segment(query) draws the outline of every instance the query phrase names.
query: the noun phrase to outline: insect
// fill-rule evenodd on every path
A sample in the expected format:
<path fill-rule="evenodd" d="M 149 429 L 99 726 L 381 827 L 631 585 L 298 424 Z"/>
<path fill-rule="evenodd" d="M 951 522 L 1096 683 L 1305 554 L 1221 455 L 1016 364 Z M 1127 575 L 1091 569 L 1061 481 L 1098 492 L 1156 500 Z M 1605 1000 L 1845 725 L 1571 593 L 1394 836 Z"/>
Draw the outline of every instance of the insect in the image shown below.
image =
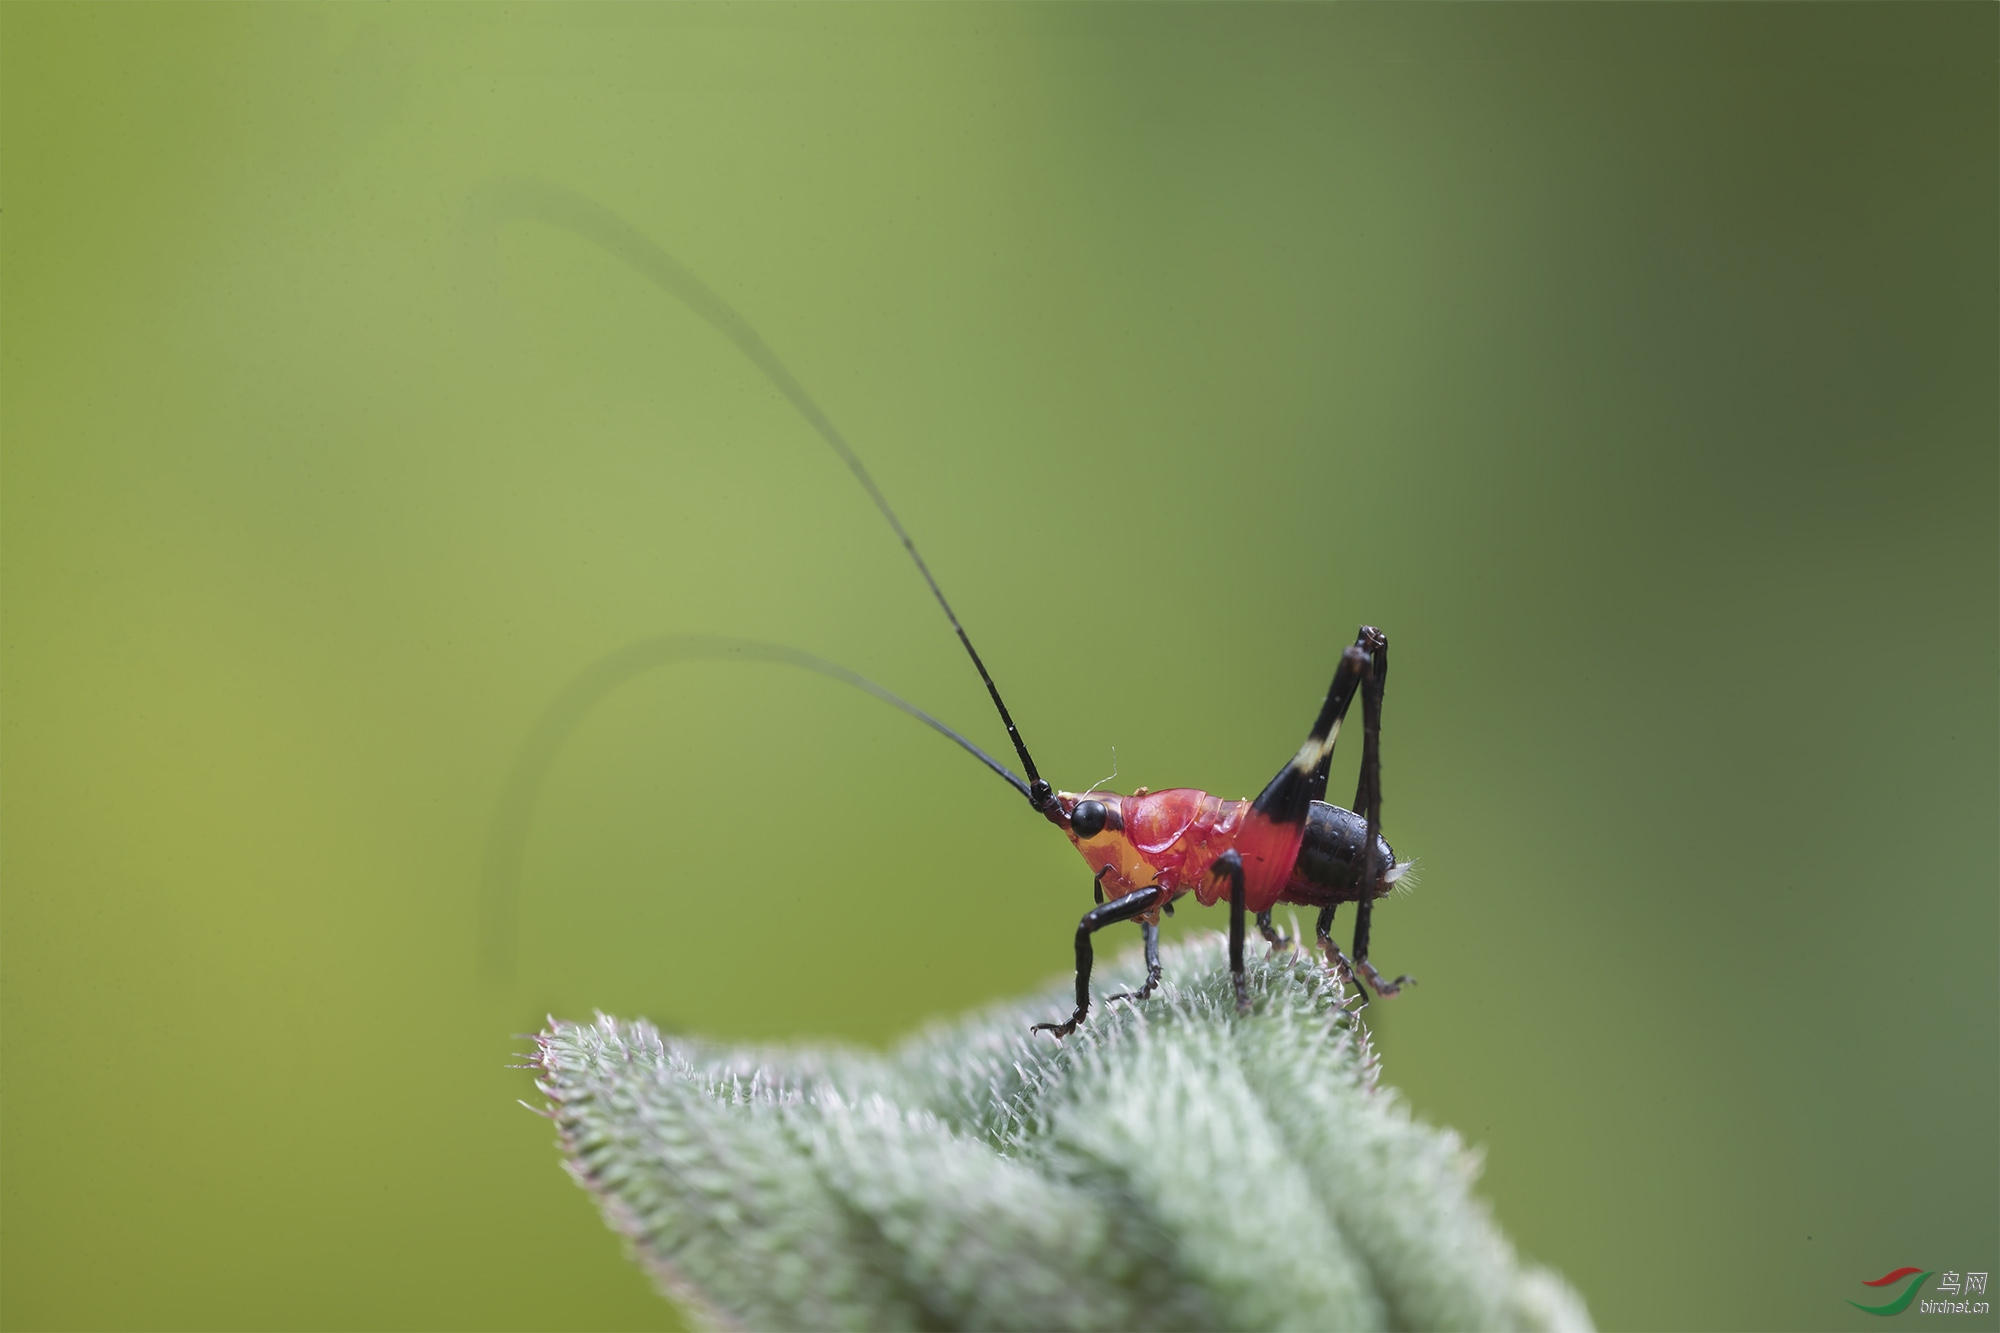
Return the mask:
<path fill-rule="evenodd" d="M 952 627 L 989 693 L 1026 776 L 1015 772 L 950 727 L 866 678 L 796 649 L 748 641 L 677 635 L 627 647 L 581 675 L 526 752 L 542 763 L 595 695 L 645 666 L 686 657 L 745 655 L 811 670 L 864 690 L 921 720 L 968 751 L 1016 789 L 1033 811 L 1063 832 L 1090 868 L 1095 906 L 1081 917 L 1075 933 L 1075 1008 L 1066 1020 L 1034 1025 L 1060 1038 L 1072 1034 L 1089 1013 L 1094 933 L 1117 922 L 1136 921 L 1142 929 L 1147 973 L 1140 990 L 1111 998 L 1144 1001 L 1160 984 L 1159 921 L 1186 894 L 1204 906 L 1228 902 L 1229 960 L 1239 1010 L 1250 1008 L 1243 961 L 1247 919 L 1275 949 L 1292 944 L 1272 925 L 1272 909 L 1281 902 L 1318 908 L 1316 942 L 1342 981 L 1367 982 L 1380 996 L 1394 996 L 1411 978 L 1384 979 L 1369 958 L 1372 907 L 1407 871 L 1381 833 L 1380 725 L 1388 665 L 1388 637 L 1366 625 L 1341 655 L 1323 704 L 1303 744 L 1254 799 L 1226 800 L 1193 788 L 1115 793 L 1058 791 L 1042 776 L 995 682 L 909 533 L 852 447 L 752 326 L 690 271 L 623 220 L 584 197 L 537 182 L 511 182 L 482 191 L 471 215 L 479 231 L 520 218 L 570 231 L 623 260 L 732 341 L 842 459 L 898 538 Z M 1352 811 L 1324 801 L 1335 743 L 1357 693 L 1362 703 L 1363 733 L 1359 782 Z M 489 869 L 489 914 L 511 912 L 515 872 L 501 864 L 519 849 L 515 826 L 498 827 Z M 1331 937 L 1337 907 L 1346 901 L 1357 904 L 1351 954 L 1344 954 Z M 530 764 L 508 785 L 515 815 L 525 814 L 540 777 Z"/>

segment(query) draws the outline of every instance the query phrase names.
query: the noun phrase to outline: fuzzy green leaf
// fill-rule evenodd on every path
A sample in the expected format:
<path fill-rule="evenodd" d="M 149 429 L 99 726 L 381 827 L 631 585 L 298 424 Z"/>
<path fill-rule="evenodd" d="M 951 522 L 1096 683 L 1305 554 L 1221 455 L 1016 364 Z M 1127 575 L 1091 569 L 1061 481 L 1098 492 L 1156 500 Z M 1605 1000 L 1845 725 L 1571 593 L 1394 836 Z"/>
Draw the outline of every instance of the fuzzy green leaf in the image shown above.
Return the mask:
<path fill-rule="evenodd" d="M 1237 1015 L 1220 937 L 1210 935 L 1166 952 L 1167 984 L 1146 1004 L 1097 1004 L 1086 1026 L 1060 1044 L 1028 1025 L 1068 1012 L 1068 986 L 921 1034 L 886 1056 L 836 1049 L 745 1049 L 668 1040 L 646 1022 L 550 1023 L 533 1057 L 568 1166 L 663 1287 L 700 1320 L 763 1329 L 1588 1328 L 1583 1301 L 1555 1274 L 1523 1264 L 1472 1192 L 1478 1162 L 1453 1133 L 1417 1124 L 1392 1091 L 1379 1086 L 1366 1032 L 1335 980 L 1299 949 L 1252 962 L 1253 1013 Z M 1135 954 L 1102 969 L 1102 994 L 1134 986 L 1143 971 Z"/>

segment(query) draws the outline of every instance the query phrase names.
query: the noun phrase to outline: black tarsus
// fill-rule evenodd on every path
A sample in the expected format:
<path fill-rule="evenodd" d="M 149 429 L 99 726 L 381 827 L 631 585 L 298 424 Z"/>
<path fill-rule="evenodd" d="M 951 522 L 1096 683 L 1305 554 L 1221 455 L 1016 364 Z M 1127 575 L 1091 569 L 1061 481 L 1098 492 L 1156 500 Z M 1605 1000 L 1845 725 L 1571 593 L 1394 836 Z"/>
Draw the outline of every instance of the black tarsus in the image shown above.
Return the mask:
<path fill-rule="evenodd" d="M 848 467 L 895 533 L 940 605 L 982 679 L 1028 776 L 1022 792 L 1037 811 L 1047 813 L 1054 803 L 1053 789 L 1040 775 L 996 685 L 918 549 L 874 479 L 837 427 L 747 320 L 684 265 L 620 217 L 590 199 L 542 181 L 515 180 L 488 186 L 476 196 L 472 219 L 488 231 L 510 218 L 529 218 L 567 230 L 618 257 L 677 300 L 729 340 L 784 395 Z"/>
<path fill-rule="evenodd" d="M 1087 1014 L 1090 1002 L 1089 981 L 1093 963 L 1091 935 L 1103 927 L 1142 915 L 1158 903 L 1166 892 L 1162 886 L 1154 885 L 1096 907 L 1084 915 L 1077 929 L 1075 940 L 1076 975 L 1076 1006 L 1072 1017 L 1065 1023 L 1034 1024 L 1030 1031 L 1051 1031 L 1059 1038 L 1070 1035 Z"/>
<path fill-rule="evenodd" d="M 1147 969 L 1146 980 L 1139 991 L 1116 994 L 1109 997 L 1107 1002 L 1122 1000 L 1141 1002 L 1150 997 L 1160 981 L 1161 969 L 1159 958 L 1159 926 L 1153 921 L 1141 921 L 1141 926 L 1144 943 L 1144 952 Z"/>
<path fill-rule="evenodd" d="M 1255 918 L 1258 929 L 1265 940 L 1276 950 L 1288 948 L 1292 943 L 1291 939 L 1276 929 L 1273 923 L 1271 910 L 1266 910 L 1256 914 Z"/>

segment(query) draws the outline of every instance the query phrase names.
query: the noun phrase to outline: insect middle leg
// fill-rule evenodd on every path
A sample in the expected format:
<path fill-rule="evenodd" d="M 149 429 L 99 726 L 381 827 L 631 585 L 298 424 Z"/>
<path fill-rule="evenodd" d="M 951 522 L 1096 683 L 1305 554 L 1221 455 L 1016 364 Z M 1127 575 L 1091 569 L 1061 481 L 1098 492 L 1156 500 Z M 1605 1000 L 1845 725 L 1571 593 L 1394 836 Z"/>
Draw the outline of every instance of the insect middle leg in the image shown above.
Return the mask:
<path fill-rule="evenodd" d="M 1263 938 L 1276 950 L 1288 949 L 1293 942 L 1290 937 L 1277 930 L 1273 923 L 1271 911 L 1267 910 L 1255 914 L 1256 924 Z"/>
<path fill-rule="evenodd" d="M 1072 1017 L 1064 1023 L 1034 1024 L 1030 1031 L 1051 1031 L 1059 1038 L 1071 1034 L 1087 1014 L 1090 1000 L 1089 981 L 1093 963 L 1092 934 L 1103 927 L 1143 915 L 1161 901 L 1165 894 L 1164 887 L 1154 885 L 1091 909 L 1080 921 L 1075 938 L 1076 975 L 1076 1006 Z M 1149 965 L 1157 959 L 1156 945 L 1149 953 Z"/>
<path fill-rule="evenodd" d="M 1232 849 L 1214 861 L 1210 873 L 1217 878 L 1226 878 L 1230 883 L 1229 961 L 1238 1012 L 1247 1013 L 1250 1008 L 1244 966 L 1244 952 L 1246 909 L 1246 892 L 1244 871 L 1240 854 Z"/>

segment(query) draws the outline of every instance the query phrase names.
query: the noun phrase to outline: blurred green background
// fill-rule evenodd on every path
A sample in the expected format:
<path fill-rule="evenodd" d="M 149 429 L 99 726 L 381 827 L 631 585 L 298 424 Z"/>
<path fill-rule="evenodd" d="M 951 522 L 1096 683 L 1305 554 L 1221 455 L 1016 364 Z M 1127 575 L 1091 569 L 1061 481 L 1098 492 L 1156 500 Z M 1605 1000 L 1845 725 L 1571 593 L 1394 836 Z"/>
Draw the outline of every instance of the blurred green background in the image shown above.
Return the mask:
<path fill-rule="evenodd" d="M 481 862 L 506 777 L 543 708 L 594 659 L 676 630 L 764 637 L 838 659 L 1002 746 L 978 683 L 896 544 L 832 454 L 722 338 L 598 249 L 531 223 L 470 246 L 466 202 L 496 178 L 553 180 L 623 214 L 742 309 L 855 441 L 957 603 L 1045 768 L 1064 785 L 1187 785 L 1252 793 L 1296 745 L 1357 622 L 1381 623 L 1396 645 L 1385 738 L 1388 833 L 1423 881 L 1377 913 L 1376 957 L 1423 984 L 1375 1015 L 1388 1075 L 1419 1112 L 1483 1144 L 1498 1218 L 1615 1327 L 1860 1327 L 1844 1299 L 1893 1266 L 2000 1268 L 2000 784 L 1996 784 L 1996 10 L 1990 6 L 1112 7 L 10 5 L 0 9 L 4 419 L 4 1266 L 0 1318 L 10 1328 L 660 1328 L 674 1319 L 560 1169 L 510 1034 L 599 1007 L 722 1038 L 888 1041 L 917 1024 L 1061 974 L 1088 883 L 1073 853 L 985 772 L 925 730 L 839 685 L 772 666 L 696 664 L 651 671 L 605 697 L 561 750 L 522 841 L 519 970 L 506 986 L 479 980 Z"/>

